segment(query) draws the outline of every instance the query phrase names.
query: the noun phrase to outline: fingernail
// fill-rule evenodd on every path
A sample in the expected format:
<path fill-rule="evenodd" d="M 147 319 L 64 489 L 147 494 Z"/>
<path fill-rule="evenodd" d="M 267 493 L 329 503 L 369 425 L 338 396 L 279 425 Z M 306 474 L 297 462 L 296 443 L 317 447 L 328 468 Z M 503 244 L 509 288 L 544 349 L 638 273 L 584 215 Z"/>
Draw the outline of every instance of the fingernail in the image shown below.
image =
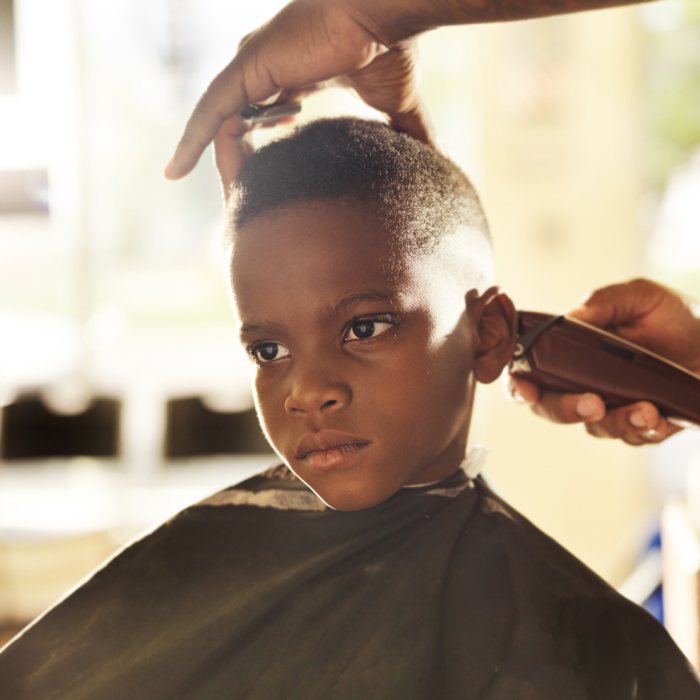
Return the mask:
<path fill-rule="evenodd" d="M 629 419 L 630 424 L 634 427 L 640 429 L 648 427 L 648 422 L 645 416 L 643 411 L 637 410 L 630 414 Z"/>
<path fill-rule="evenodd" d="M 173 156 L 166 166 L 164 172 L 164 176 L 169 179 L 174 179 L 174 171 L 175 167 L 174 162 L 175 160 Z"/>
<path fill-rule="evenodd" d="M 642 437 L 646 439 L 651 441 L 655 441 L 660 440 L 662 436 L 660 432 L 654 429 L 649 429 L 642 434 Z"/>
<path fill-rule="evenodd" d="M 592 398 L 588 397 L 584 397 L 576 404 L 576 413 L 582 418 L 586 419 L 594 417 L 598 414 L 599 410 Z"/>

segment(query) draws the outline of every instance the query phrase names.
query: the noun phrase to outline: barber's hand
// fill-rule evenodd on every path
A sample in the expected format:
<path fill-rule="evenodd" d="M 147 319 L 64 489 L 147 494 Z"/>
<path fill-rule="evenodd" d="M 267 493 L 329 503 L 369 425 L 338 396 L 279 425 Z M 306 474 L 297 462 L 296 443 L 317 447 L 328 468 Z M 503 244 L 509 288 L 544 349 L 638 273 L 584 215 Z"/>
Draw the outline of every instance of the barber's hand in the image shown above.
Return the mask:
<path fill-rule="evenodd" d="M 416 138 L 438 149 L 441 147 L 420 97 L 418 82 L 416 45 L 414 40 L 406 40 L 379 55 L 370 63 L 362 69 L 325 82 L 322 86 L 314 85 L 300 89 L 283 91 L 275 99 L 286 102 L 295 102 L 325 87 L 338 86 L 352 91 L 367 104 L 385 114 L 390 124 L 399 131 L 407 132 Z M 252 135 L 257 126 L 236 114 L 223 123 L 214 139 L 215 159 L 226 198 L 244 162 L 254 151 Z M 267 127 L 294 121 L 292 117 L 264 124 Z"/>
<path fill-rule="evenodd" d="M 700 375 L 700 306 L 688 298 L 666 287 L 645 279 L 639 279 L 626 283 L 613 285 L 597 290 L 579 307 L 567 315 L 601 328 L 648 349 Z M 619 438 L 632 445 L 657 443 L 682 429 L 661 417 L 652 403 L 642 402 L 607 411 L 601 398 L 594 394 L 563 394 L 541 390 L 535 384 L 508 375 L 509 390 L 512 396 L 529 404 L 536 414 L 558 423 L 585 423 L 588 432 L 598 437 Z"/>
<path fill-rule="evenodd" d="M 421 28 L 416 26 L 402 32 L 393 30 L 384 33 L 379 24 L 357 10 L 358 3 L 347 0 L 325 1 L 293 0 L 271 20 L 244 39 L 233 61 L 215 78 L 199 101 L 187 125 L 174 157 L 166 168 L 166 176 L 172 179 L 183 177 L 193 169 L 205 148 L 222 129 L 223 133 L 217 141 L 217 161 L 226 186 L 232 179 L 252 147 L 249 133 L 252 125 L 237 115 L 249 103 L 262 104 L 277 101 L 294 101 L 335 81 L 353 89 L 369 104 L 387 114 L 393 126 L 429 143 L 433 140 L 433 132 L 418 98 L 414 48 L 407 40 Z M 382 7 L 382 0 L 375 0 L 375 6 Z"/>

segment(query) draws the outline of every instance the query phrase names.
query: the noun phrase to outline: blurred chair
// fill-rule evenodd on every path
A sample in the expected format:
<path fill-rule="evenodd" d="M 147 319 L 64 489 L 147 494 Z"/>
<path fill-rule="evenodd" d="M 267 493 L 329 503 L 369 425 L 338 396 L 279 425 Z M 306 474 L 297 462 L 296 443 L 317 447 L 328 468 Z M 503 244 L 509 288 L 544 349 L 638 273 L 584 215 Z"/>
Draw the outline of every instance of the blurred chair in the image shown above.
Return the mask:
<path fill-rule="evenodd" d="M 95 398 L 83 412 L 70 415 L 58 414 L 48 408 L 38 394 L 23 394 L 11 404 L 2 407 L 0 450 L 0 460 L 30 460 L 55 457 L 84 456 L 101 457 L 116 457 L 119 452 L 120 401 L 110 398 Z"/>
<path fill-rule="evenodd" d="M 210 455 L 233 454 L 267 454 L 273 452 L 262 431 L 255 410 L 251 409 L 240 412 L 221 412 L 212 410 L 206 406 L 200 397 L 171 399 L 167 404 L 164 452 L 166 458 L 174 459 Z"/>
<path fill-rule="evenodd" d="M 5 639 L 17 628 L 27 623 L 55 602 L 114 551 L 118 546 L 109 533 L 111 521 L 107 509 L 97 511 L 94 502 L 111 504 L 112 494 L 101 493 L 113 482 L 108 482 L 98 490 L 94 472 L 90 472 L 87 487 L 81 483 L 80 473 L 73 473 L 70 480 L 60 479 L 60 485 L 46 486 L 47 470 L 33 471 L 37 460 L 81 456 L 113 458 L 119 454 L 121 401 L 111 398 L 91 398 L 83 410 L 69 414 L 53 411 L 39 393 L 25 393 L 1 409 L 0 460 L 18 462 L 22 469 L 3 469 L 4 476 L 12 472 L 12 479 L 0 481 L 0 624 L 7 628 L 2 634 Z M 6 505 L 19 499 L 32 506 L 22 509 L 23 516 L 17 522 L 15 510 Z M 54 477 L 65 473 L 69 460 L 52 465 Z"/>

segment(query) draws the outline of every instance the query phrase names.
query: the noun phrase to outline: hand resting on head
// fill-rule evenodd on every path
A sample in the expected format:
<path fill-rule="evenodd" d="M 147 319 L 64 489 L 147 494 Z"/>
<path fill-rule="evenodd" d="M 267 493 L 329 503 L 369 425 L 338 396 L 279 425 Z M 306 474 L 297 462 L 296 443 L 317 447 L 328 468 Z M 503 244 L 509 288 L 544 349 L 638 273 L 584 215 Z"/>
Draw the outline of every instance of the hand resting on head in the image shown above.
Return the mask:
<path fill-rule="evenodd" d="M 430 145 L 438 144 L 417 90 L 415 48 L 411 40 L 421 33 L 441 26 L 527 19 L 629 4 L 634 0 L 535 0 L 525 3 L 515 0 L 488 3 L 460 0 L 447 3 L 428 0 L 292 0 L 278 14 L 243 39 L 234 58 L 214 79 L 196 105 L 165 174 L 170 179 L 182 178 L 194 168 L 205 148 L 216 138 L 216 159 L 226 194 L 230 184 L 253 149 L 250 134 L 253 125 L 238 114 L 248 103 L 294 102 L 318 90 L 335 85 L 351 88 L 370 106 L 386 114 L 390 125 Z"/>

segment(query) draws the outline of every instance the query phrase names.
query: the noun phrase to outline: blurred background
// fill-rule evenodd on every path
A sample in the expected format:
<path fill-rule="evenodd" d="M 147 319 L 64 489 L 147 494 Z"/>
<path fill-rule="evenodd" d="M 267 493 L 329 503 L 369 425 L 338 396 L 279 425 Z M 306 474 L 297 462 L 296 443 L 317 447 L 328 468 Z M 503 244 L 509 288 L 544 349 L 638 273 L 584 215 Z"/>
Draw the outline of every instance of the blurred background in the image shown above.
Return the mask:
<path fill-rule="evenodd" d="M 276 462 L 254 418 L 247 359 L 237 343 L 227 296 L 221 239 L 222 217 L 220 188 L 209 152 L 191 176 L 173 184 L 161 176 L 194 103 L 214 75 L 230 60 L 240 39 L 284 5 L 273 0 L 0 0 L 0 593 L 0 629 L 7 639 L 132 537 L 187 505 Z M 481 193 L 495 240 L 498 279 L 521 309 L 564 312 L 595 287 L 644 275 L 700 297 L 700 0 L 665 0 L 645 6 L 503 25 L 443 29 L 420 38 L 424 95 L 441 136 Z M 589 438 L 581 427 L 552 426 L 507 400 L 499 383 L 481 388 L 471 442 L 490 446 L 487 474 L 505 498 L 615 586 L 667 621 L 689 657 L 697 664 L 698 612 L 695 594 L 700 558 L 693 512 L 700 522 L 700 432 L 687 431 L 658 447 L 639 449 Z M 332 90 L 306 101 L 301 117 L 372 113 L 342 91 Z M 661 605 L 661 575 L 665 575 L 665 611 Z"/>

